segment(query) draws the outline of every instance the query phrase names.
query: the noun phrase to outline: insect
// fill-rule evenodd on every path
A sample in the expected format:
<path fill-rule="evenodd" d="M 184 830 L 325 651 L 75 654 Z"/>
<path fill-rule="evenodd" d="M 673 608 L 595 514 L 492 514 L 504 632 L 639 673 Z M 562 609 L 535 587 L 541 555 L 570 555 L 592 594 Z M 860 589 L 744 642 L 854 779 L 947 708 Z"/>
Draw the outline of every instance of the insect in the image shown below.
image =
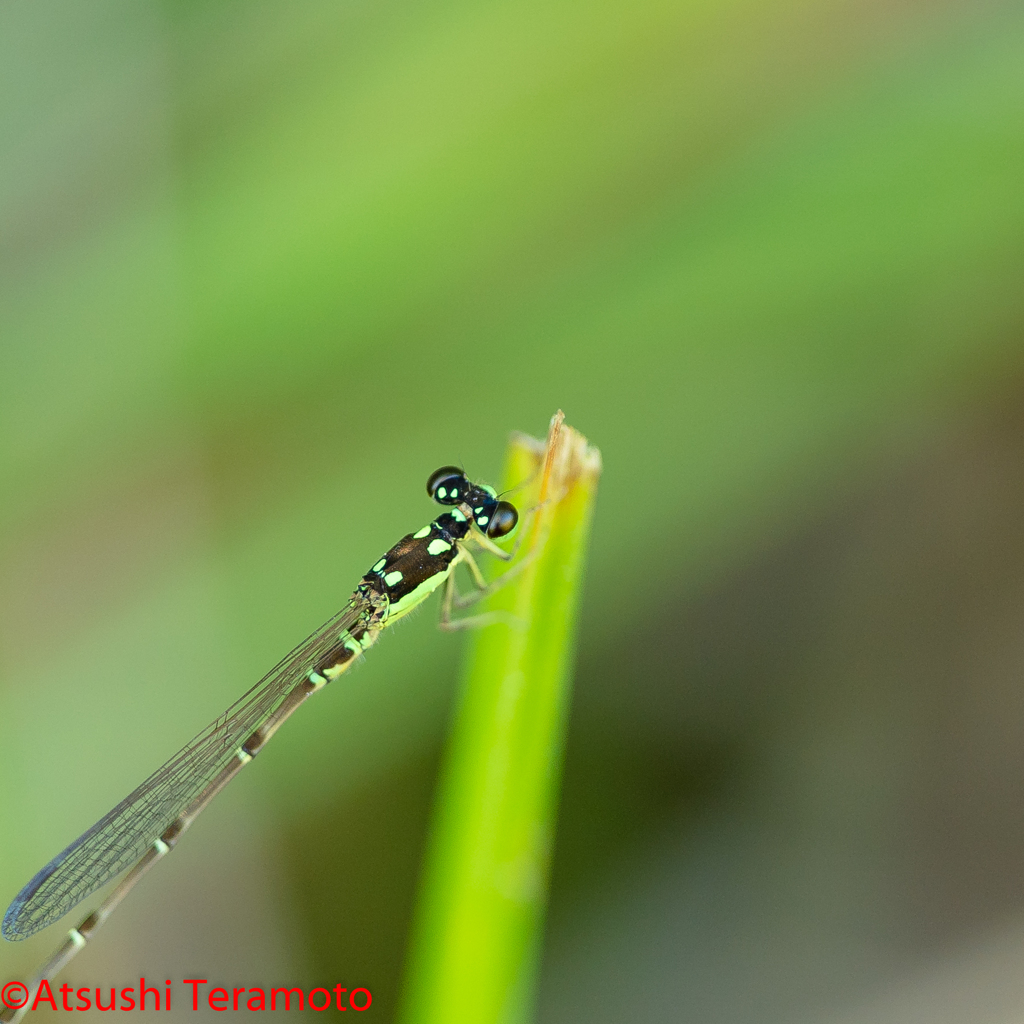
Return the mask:
<path fill-rule="evenodd" d="M 497 589 L 520 567 L 516 566 L 488 585 L 470 551 L 474 546 L 507 561 L 515 555 L 493 543 L 513 532 L 520 518 L 514 504 L 500 499 L 492 488 L 469 481 L 461 469 L 447 465 L 432 473 L 426 485 L 429 496 L 447 510 L 418 532 L 405 536 L 379 559 L 361 579 L 345 608 L 300 644 L 220 716 L 101 819 L 43 867 L 18 893 L 3 916 L 2 933 L 9 940 L 23 939 L 54 922 L 126 868 L 131 869 L 101 905 L 70 932 L 66 941 L 38 973 L 35 984 L 53 977 L 91 937 L 148 869 L 168 853 L 209 802 L 263 747 L 281 725 L 309 697 L 346 671 L 360 654 L 372 646 L 385 628 L 419 606 L 434 591 L 443 586 L 440 626 L 448 630 L 487 624 L 501 618 L 498 612 L 453 619 L 453 609 L 464 607 Z M 466 596 L 457 595 L 453 572 L 460 562 L 468 566 L 477 590 Z M 5 1011 L 0 1020 L 13 1021 L 15 1015 Z"/>

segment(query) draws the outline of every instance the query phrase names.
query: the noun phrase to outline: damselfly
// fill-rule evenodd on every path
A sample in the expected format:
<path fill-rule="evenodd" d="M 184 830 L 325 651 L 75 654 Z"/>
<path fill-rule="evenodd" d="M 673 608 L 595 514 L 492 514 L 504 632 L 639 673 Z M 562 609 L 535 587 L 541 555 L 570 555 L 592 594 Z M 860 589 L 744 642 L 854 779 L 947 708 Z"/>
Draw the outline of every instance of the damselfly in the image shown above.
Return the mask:
<path fill-rule="evenodd" d="M 501 615 L 495 612 L 455 620 L 451 613 L 494 591 L 519 565 L 488 585 L 470 551 L 474 546 L 507 561 L 513 557 L 493 542 L 512 533 L 518 521 L 517 509 L 488 486 L 471 483 L 460 468 L 445 466 L 433 473 L 426 484 L 429 496 L 448 509 L 416 533 L 405 536 L 364 574 L 346 606 L 290 653 L 262 679 L 121 802 L 46 865 L 18 893 L 3 917 L 2 934 L 9 940 L 23 939 L 57 920 L 128 867 L 128 873 L 100 906 L 69 933 L 67 940 L 38 973 L 30 990 L 54 976 L 88 941 L 144 873 L 170 850 L 213 797 L 259 752 L 279 727 L 307 698 L 343 673 L 376 641 L 384 628 L 407 614 L 443 585 L 440 625 L 447 630 L 489 623 Z M 463 598 L 457 595 L 453 572 L 458 563 L 466 563 L 477 589 Z M 4 1009 L 0 1021 L 9 1022 L 21 1015 Z"/>

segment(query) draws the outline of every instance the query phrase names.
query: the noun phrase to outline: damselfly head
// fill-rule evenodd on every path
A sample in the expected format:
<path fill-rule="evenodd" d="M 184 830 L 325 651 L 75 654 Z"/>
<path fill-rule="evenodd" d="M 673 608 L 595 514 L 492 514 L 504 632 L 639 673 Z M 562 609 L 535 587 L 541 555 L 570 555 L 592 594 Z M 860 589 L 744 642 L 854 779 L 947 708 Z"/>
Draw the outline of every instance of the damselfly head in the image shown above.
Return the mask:
<path fill-rule="evenodd" d="M 492 487 L 471 483 L 461 469 L 451 466 L 445 466 L 435 471 L 427 481 L 427 491 L 431 498 L 442 505 L 467 505 L 472 511 L 474 524 L 491 539 L 505 537 L 514 530 L 518 522 L 518 513 L 514 505 L 509 502 L 498 499 Z"/>

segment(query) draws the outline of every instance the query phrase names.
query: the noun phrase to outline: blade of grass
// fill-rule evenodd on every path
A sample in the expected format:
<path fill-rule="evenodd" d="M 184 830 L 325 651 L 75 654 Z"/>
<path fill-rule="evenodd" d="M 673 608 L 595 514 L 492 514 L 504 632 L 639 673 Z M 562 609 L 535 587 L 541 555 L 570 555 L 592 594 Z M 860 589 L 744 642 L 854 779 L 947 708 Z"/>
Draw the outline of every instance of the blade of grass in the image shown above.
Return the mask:
<path fill-rule="evenodd" d="M 474 632 L 462 677 L 461 696 L 439 789 L 412 938 L 401 1017 L 405 1024 L 524 1021 L 531 1015 L 573 662 L 573 639 L 591 517 L 601 468 L 600 454 L 578 432 L 564 426 L 561 411 L 553 419 L 546 444 L 522 435 L 513 436 L 507 460 L 506 487 L 528 481 L 514 496 L 520 508 L 537 507 L 523 527 L 528 531 L 515 562 L 530 559 L 513 581 L 490 599 L 490 607 L 508 610 L 524 623 L 521 629 L 501 623 Z"/>

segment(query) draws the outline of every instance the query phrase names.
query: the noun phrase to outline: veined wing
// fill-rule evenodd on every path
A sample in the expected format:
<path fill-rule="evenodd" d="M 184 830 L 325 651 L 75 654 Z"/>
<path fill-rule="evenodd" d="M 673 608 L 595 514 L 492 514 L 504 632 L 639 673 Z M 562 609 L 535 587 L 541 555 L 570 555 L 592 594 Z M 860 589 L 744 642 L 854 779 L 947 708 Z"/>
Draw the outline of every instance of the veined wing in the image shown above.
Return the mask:
<path fill-rule="evenodd" d="M 347 639 L 352 628 L 369 607 L 357 591 L 348 605 L 289 653 L 281 662 L 114 808 L 40 870 L 15 897 L 3 918 L 2 935 L 11 940 L 23 939 L 61 918 L 73 907 L 138 860 L 142 853 L 184 812 L 189 809 L 237 753 L 241 745 L 276 712 L 291 691 Z"/>

